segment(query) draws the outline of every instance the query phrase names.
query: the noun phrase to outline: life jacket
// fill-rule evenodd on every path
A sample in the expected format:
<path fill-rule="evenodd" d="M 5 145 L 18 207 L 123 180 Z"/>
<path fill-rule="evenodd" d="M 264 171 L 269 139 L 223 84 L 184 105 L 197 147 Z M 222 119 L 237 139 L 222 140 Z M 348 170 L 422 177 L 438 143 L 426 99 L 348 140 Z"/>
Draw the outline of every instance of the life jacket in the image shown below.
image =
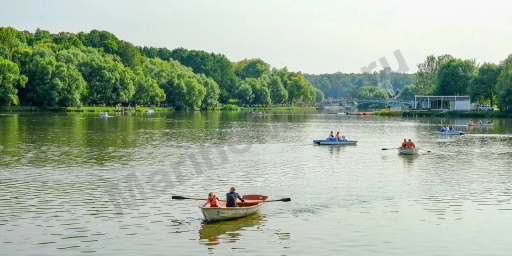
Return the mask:
<path fill-rule="evenodd" d="M 216 202 L 218 198 L 215 194 L 214 196 L 210 198 L 209 196 L 208 200 L 208 204 L 209 203 L 211 207 L 217 207 L 217 203 Z"/>

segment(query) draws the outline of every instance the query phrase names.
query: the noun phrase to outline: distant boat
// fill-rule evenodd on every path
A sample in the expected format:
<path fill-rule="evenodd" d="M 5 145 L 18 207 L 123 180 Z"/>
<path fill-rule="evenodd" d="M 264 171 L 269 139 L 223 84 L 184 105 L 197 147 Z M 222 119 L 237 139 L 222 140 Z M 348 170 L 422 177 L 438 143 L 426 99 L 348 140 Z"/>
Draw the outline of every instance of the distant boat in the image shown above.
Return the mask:
<path fill-rule="evenodd" d="M 313 140 L 313 143 L 319 145 L 354 145 L 358 142 L 355 140 Z"/>
<path fill-rule="evenodd" d="M 439 131 L 432 131 L 432 134 L 449 135 L 464 135 L 465 133 L 466 132 L 456 131 L 443 131 L 445 132 Z"/>
<path fill-rule="evenodd" d="M 491 126 L 494 124 L 492 123 L 472 123 L 474 124 L 467 123 L 468 126 Z"/>
<path fill-rule="evenodd" d="M 100 117 L 108 117 L 108 112 L 100 112 Z"/>
<path fill-rule="evenodd" d="M 267 114 L 264 112 L 253 112 L 252 114 L 256 116 L 264 116 Z"/>
<path fill-rule="evenodd" d="M 374 115 L 374 112 L 347 112 L 344 114 L 349 115 Z"/>

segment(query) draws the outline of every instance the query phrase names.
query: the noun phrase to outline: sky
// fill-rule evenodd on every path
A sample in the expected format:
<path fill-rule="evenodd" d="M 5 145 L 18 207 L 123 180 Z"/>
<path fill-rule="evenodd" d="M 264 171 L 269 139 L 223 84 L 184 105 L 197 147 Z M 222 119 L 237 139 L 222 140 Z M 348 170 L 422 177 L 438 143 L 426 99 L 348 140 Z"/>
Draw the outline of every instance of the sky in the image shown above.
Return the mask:
<path fill-rule="evenodd" d="M 410 0 L 406 1 L 392 0 L 337 0 L 255 0 L 251 1 L 231 0 L 82 0 L 0 0 L 0 26 L 32 31 L 40 28 L 55 33 L 63 31 L 76 33 L 95 29 L 109 31 L 121 39 L 139 46 L 165 47 L 172 50 L 179 47 L 223 54 L 233 62 L 257 57 L 277 68 L 287 67 L 291 71 L 315 74 L 340 72 L 347 73 L 360 73 L 365 70 L 377 71 L 388 65 L 379 60 L 384 59 L 393 71 L 412 73 L 417 72 L 417 64 L 423 62 L 428 55 L 450 54 L 456 58 L 473 59 L 480 64 L 487 62 L 498 63 L 512 53 L 512 13 L 506 0 L 469 1 L 455 0 Z M 364 69 L 374 62 L 376 67 Z"/>

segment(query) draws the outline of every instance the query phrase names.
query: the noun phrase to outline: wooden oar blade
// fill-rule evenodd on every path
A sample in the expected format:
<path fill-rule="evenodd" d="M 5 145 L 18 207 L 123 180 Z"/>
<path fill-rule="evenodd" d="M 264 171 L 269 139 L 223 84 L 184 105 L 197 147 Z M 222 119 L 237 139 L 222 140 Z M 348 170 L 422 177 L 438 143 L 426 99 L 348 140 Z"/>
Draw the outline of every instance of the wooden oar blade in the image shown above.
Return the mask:
<path fill-rule="evenodd" d="M 172 199 L 181 199 L 179 200 L 187 199 L 191 199 L 183 196 L 172 196 Z"/>

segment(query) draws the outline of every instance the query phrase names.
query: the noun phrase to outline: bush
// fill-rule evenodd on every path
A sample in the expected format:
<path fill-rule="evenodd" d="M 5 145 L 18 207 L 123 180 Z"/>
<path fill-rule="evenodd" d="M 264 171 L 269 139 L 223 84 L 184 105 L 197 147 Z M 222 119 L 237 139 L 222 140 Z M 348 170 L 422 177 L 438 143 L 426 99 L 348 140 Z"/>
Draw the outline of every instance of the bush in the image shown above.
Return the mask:
<path fill-rule="evenodd" d="M 236 111 L 240 110 L 240 109 L 237 105 L 229 104 L 225 104 L 227 105 L 223 105 L 221 109 L 221 110 Z"/>
<path fill-rule="evenodd" d="M 374 113 L 375 115 L 392 116 L 401 116 L 402 114 L 402 112 L 400 111 L 386 110 L 383 110 L 379 111 L 375 111 Z"/>

